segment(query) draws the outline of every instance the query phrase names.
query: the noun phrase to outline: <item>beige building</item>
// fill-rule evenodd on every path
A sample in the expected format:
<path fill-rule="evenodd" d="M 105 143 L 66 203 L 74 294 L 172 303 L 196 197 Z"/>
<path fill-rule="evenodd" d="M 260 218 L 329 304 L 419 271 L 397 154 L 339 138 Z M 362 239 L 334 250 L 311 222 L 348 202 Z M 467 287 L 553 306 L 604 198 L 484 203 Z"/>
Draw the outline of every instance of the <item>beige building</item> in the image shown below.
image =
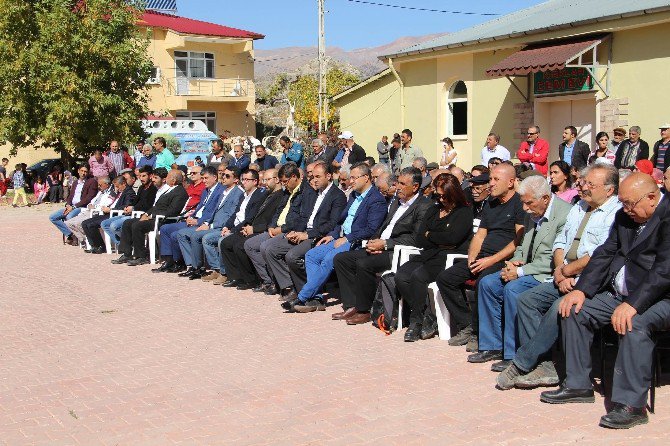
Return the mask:
<path fill-rule="evenodd" d="M 658 126 L 670 119 L 664 106 L 670 99 L 665 68 L 670 61 L 670 4 L 661 0 L 592 0 L 580 2 L 577 8 L 572 0 L 551 0 L 546 2 L 434 40 L 407 48 L 396 54 L 379 56 L 390 65 L 388 69 L 334 97 L 335 106 L 340 107 L 341 127 L 352 131 L 361 145 L 372 155 L 379 137 L 409 128 L 413 131 L 415 144 L 422 148 L 429 161 L 437 161 L 441 153 L 440 139 L 447 136 L 452 138 L 459 153 L 459 165 L 466 168 L 479 163 L 486 137 L 491 130 L 501 135 L 501 143 L 514 155 L 529 126 L 536 122 L 542 129 L 541 136 L 551 143 L 550 161 L 557 159 L 563 128 L 573 124 L 578 130 L 578 137 L 593 148 L 597 131 L 606 131 L 610 134 L 615 127 L 637 125 L 642 128 L 642 137 L 652 145 L 659 137 Z"/>
<path fill-rule="evenodd" d="M 153 11 L 146 11 L 138 25 L 142 31 L 148 30 L 150 35 L 149 54 L 155 65 L 151 77 L 147 83 L 150 113 L 157 116 L 169 116 L 177 118 L 202 120 L 215 134 L 221 134 L 225 130 L 231 131 L 233 135 L 255 135 L 254 41 L 265 36 L 256 33 Z M 31 164 L 42 159 L 59 157 L 54 151 L 46 149 L 28 149 L 20 150 L 20 156 L 10 158 L 10 166 L 19 161 Z M 8 156 L 10 147 L 0 147 L 0 157 Z"/>

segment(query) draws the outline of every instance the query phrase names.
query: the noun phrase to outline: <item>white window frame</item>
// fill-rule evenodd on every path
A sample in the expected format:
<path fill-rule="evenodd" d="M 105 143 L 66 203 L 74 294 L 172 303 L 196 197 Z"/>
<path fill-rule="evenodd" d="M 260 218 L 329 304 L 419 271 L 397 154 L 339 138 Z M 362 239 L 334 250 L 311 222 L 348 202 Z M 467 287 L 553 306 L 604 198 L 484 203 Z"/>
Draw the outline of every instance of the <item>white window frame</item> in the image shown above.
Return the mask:
<path fill-rule="evenodd" d="M 191 79 L 212 80 L 216 78 L 215 69 L 216 66 L 214 53 L 189 51 L 175 51 L 174 54 L 175 66 L 175 70 L 177 70 L 176 64 L 178 60 L 185 60 L 187 63 L 187 78 Z M 203 74 L 206 76 L 194 76 L 192 73 L 192 61 L 201 61 L 203 65 Z M 207 71 L 208 61 L 211 65 L 211 77 L 207 75 Z M 185 56 L 181 54 L 186 54 Z"/>
<path fill-rule="evenodd" d="M 468 112 L 467 108 L 468 96 L 468 91 L 467 84 L 463 81 L 459 79 L 452 83 L 452 84 L 446 91 L 446 110 L 447 120 L 446 127 L 447 135 L 460 139 L 467 139 L 468 135 Z M 457 103 L 466 103 L 466 129 L 464 134 L 454 134 L 454 122 L 453 104 Z M 459 82 L 463 82 L 466 88 L 466 98 L 453 98 L 453 93 Z"/>
<path fill-rule="evenodd" d="M 217 134 L 216 129 L 217 119 L 216 112 L 212 111 L 202 111 L 178 110 L 175 114 L 175 118 L 179 120 L 198 120 L 203 122 L 213 133 Z M 209 125 L 209 121 L 213 125 L 213 131 Z M 198 116 L 203 114 L 205 116 Z"/>
<path fill-rule="evenodd" d="M 161 71 L 160 67 L 156 66 L 152 67 L 152 72 L 147 82 L 147 84 L 154 85 L 160 84 L 161 82 Z"/>

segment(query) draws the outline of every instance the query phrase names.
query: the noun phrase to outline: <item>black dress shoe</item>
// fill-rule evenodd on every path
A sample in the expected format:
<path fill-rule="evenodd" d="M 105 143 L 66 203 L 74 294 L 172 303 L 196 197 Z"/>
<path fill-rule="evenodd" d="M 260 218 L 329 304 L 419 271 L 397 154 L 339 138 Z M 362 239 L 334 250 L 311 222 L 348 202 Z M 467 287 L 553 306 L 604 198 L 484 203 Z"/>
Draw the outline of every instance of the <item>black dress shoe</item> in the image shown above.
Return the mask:
<path fill-rule="evenodd" d="M 252 291 L 257 292 L 264 292 L 266 288 L 266 284 L 264 283 L 260 283 L 260 284 L 253 288 Z"/>
<path fill-rule="evenodd" d="M 501 372 L 505 370 L 512 362 L 512 360 L 504 360 L 496 362 L 495 363 L 491 365 L 491 371 L 496 372 Z"/>
<path fill-rule="evenodd" d="M 257 283 L 253 282 L 249 283 L 239 283 L 236 288 L 239 290 L 250 290 L 254 289 L 257 285 Z"/>
<path fill-rule="evenodd" d="M 151 263 L 150 262 L 149 259 L 143 257 L 137 259 L 129 260 L 127 263 L 128 266 L 138 266 Z"/>
<path fill-rule="evenodd" d="M 186 268 L 185 264 L 179 263 L 173 263 L 172 265 L 167 268 L 165 272 L 170 273 L 178 273 L 183 272 Z"/>
<path fill-rule="evenodd" d="M 112 264 L 122 264 L 126 263 L 131 260 L 132 260 L 132 257 L 122 254 L 120 257 L 111 261 Z"/>
<path fill-rule="evenodd" d="M 190 276 L 193 272 L 196 269 L 190 266 L 185 270 L 185 271 L 178 274 L 179 277 L 190 277 Z"/>
<path fill-rule="evenodd" d="M 160 267 L 152 269 L 151 272 L 154 273 L 162 273 L 167 271 L 172 265 L 168 262 L 164 262 Z"/>
<path fill-rule="evenodd" d="M 615 429 L 627 429 L 635 426 L 639 424 L 646 424 L 648 421 L 648 416 L 645 408 L 637 408 L 624 405 L 620 403 L 614 403 L 614 407 L 605 415 L 601 417 L 599 426 Z"/>
<path fill-rule="evenodd" d="M 268 284 L 270 285 L 266 285 L 265 289 L 263 290 L 264 294 L 269 295 L 275 295 L 279 293 L 278 289 L 277 289 L 276 285 L 272 284 Z"/>
<path fill-rule="evenodd" d="M 422 324 L 417 322 L 413 322 L 415 323 L 411 323 L 404 336 L 404 342 L 414 342 L 420 340 L 420 337 L 422 328 Z"/>
<path fill-rule="evenodd" d="M 289 301 L 282 302 L 281 307 L 285 310 L 290 313 L 294 313 L 296 312 L 295 307 L 297 305 L 301 305 L 304 303 L 297 298 L 294 299 Z"/>
<path fill-rule="evenodd" d="M 293 300 L 297 298 L 297 293 L 293 287 L 288 287 L 290 288 L 283 289 L 279 298 L 280 301 L 288 301 Z"/>
<path fill-rule="evenodd" d="M 437 321 L 435 319 L 431 314 L 426 314 L 423 321 L 420 336 L 422 340 L 426 340 L 435 337 L 438 333 Z"/>
<path fill-rule="evenodd" d="M 502 360 L 502 351 L 496 350 L 483 350 L 468 356 L 466 361 L 473 363 L 482 363 L 495 360 Z"/>
<path fill-rule="evenodd" d="M 545 391 L 541 393 L 540 398 L 542 402 L 553 404 L 578 403 L 591 403 L 595 401 L 594 393 L 593 389 L 571 389 L 566 387 L 562 384 L 558 389 L 550 391 Z"/>
<path fill-rule="evenodd" d="M 97 255 L 106 253 L 106 248 L 102 247 L 97 247 L 90 250 L 90 253 L 95 254 Z"/>
<path fill-rule="evenodd" d="M 224 287 L 237 287 L 240 283 L 238 280 L 230 279 L 223 284 Z"/>
<path fill-rule="evenodd" d="M 196 269 L 192 271 L 192 272 L 188 277 L 189 280 L 194 280 L 202 278 L 202 277 L 206 272 L 206 270 L 202 269 Z"/>

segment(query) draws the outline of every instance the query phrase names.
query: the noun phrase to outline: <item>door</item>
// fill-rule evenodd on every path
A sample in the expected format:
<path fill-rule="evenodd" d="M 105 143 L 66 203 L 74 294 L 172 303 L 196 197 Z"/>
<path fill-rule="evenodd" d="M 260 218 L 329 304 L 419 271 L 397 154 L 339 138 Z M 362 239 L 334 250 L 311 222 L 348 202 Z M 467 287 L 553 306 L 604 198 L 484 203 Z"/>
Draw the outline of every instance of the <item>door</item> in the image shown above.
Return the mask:
<path fill-rule="evenodd" d="M 536 101 L 535 106 L 535 121 L 541 128 L 541 137 L 548 140 L 550 146 L 549 163 L 559 159 L 558 154 L 558 147 L 562 142 L 562 135 L 565 127 L 571 125 L 575 126 L 577 130 L 577 139 L 586 143 L 593 148 L 596 125 L 596 106 L 595 99 L 587 98 L 589 99 L 568 100 Z"/>
<path fill-rule="evenodd" d="M 176 95 L 188 95 L 189 91 L 188 64 L 188 59 L 175 59 L 176 67 Z"/>

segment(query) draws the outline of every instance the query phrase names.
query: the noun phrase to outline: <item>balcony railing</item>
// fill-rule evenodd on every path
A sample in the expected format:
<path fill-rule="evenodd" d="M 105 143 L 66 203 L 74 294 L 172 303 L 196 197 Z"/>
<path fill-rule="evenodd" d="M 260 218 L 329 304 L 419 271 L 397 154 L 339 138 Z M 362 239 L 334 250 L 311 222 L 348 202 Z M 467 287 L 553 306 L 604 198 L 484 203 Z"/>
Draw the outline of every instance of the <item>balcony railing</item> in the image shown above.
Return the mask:
<path fill-rule="evenodd" d="M 165 81 L 167 88 L 167 96 L 211 97 L 227 97 L 231 98 L 238 97 L 253 97 L 255 93 L 253 80 L 247 79 L 204 79 L 182 78 L 166 79 Z"/>

